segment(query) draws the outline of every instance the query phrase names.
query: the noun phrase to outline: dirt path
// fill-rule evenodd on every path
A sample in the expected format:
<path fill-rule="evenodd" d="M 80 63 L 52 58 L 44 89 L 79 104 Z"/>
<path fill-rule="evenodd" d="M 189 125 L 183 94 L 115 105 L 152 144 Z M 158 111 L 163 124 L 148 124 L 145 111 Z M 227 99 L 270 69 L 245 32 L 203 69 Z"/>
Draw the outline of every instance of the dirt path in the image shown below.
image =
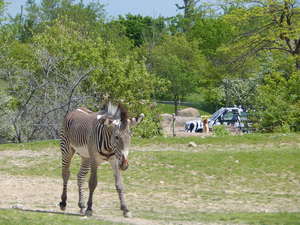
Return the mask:
<path fill-rule="evenodd" d="M 0 192 L 5 193 L 0 200 L 0 208 L 4 209 L 11 208 L 15 208 L 27 211 L 36 211 L 54 213 L 60 213 L 58 205 L 60 198 L 62 183 L 59 179 L 35 177 L 17 176 L 13 176 L 5 174 L 0 174 Z M 138 225 L 141 225 L 180 224 L 186 225 L 201 224 L 197 222 L 176 221 L 170 222 L 137 218 L 124 218 L 121 211 L 118 208 L 118 202 L 116 193 L 112 192 L 101 192 L 97 190 L 94 199 L 94 216 L 91 218 L 119 223 Z M 78 215 L 79 211 L 76 200 L 78 199 L 77 192 L 76 182 L 71 180 L 69 184 L 67 214 L 73 214 Z M 85 217 L 81 217 L 81 219 L 88 219 Z"/>

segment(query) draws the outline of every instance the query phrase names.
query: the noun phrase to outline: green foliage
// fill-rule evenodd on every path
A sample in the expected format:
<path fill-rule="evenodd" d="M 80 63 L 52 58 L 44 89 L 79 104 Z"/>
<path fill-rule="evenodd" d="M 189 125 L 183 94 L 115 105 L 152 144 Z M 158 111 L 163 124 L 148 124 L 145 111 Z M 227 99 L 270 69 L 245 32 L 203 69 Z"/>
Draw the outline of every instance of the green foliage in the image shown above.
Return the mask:
<path fill-rule="evenodd" d="M 211 60 L 216 60 L 212 57 L 216 57 L 216 50 L 221 46 L 226 44 L 230 42 L 234 36 L 233 26 L 227 22 L 221 17 L 217 18 L 198 18 L 193 26 L 187 35 L 188 35 L 189 39 L 197 40 L 199 45 L 199 49 Z"/>
<path fill-rule="evenodd" d="M 238 63 L 242 63 L 251 56 L 268 51 L 273 52 L 280 51 L 294 56 L 294 67 L 300 70 L 300 65 L 298 59 L 300 53 L 298 50 L 300 46 L 299 38 L 300 32 L 300 9 L 298 5 L 295 5 L 295 1 L 267 0 L 262 1 L 262 4 L 253 0 L 247 0 L 239 1 L 240 0 L 231 2 L 235 2 L 241 3 L 241 6 L 232 10 L 224 17 L 226 21 L 234 25 L 238 33 L 240 33 L 238 41 L 234 42 L 231 49 L 239 52 L 236 59 Z"/>
<path fill-rule="evenodd" d="M 97 35 L 100 35 L 104 41 L 106 43 L 111 44 L 117 49 L 117 53 L 121 56 L 125 56 L 134 49 L 134 41 L 126 36 L 126 28 L 121 24 L 117 21 L 111 21 L 102 25 L 98 28 L 102 31 Z"/>
<path fill-rule="evenodd" d="M 147 71 L 145 65 L 144 60 L 137 54 L 133 51 L 120 54 L 117 48 L 112 43 L 103 41 L 100 37 L 93 39 L 84 36 L 74 28 L 71 30 L 59 24 L 58 30 L 54 27 L 50 29 L 55 33 L 50 35 L 55 38 L 47 49 L 49 49 L 62 57 L 67 53 L 68 57 L 62 66 L 65 68 L 67 64 L 74 63 L 68 66 L 75 68 L 88 67 L 94 68 L 84 86 L 86 92 L 96 92 L 100 96 L 109 96 L 109 99 L 115 102 L 121 101 L 127 104 L 130 112 L 149 114 L 145 120 L 145 125 L 140 125 L 144 128 L 139 128 L 139 135 L 146 137 L 159 134 L 159 122 L 156 118 L 155 111 L 151 112 L 147 107 L 137 109 L 141 101 L 146 101 L 148 106 L 155 89 L 159 90 L 163 83 L 162 80 Z M 48 45 L 46 33 L 42 38 L 46 42 L 42 42 L 44 47 Z M 63 42 L 63 48 L 59 47 Z M 75 51 L 76 53 L 71 54 Z"/>
<path fill-rule="evenodd" d="M 209 86 L 199 88 L 198 92 L 200 92 L 203 97 L 203 102 L 201 108 L 205 109 L 205 111 L 210 112 L 211 114 L 213 113 L 221 107 L 223 107 L 226 103 L 224 100 L 224 93 L 220 87 L 215 87 L 215 85 L 207 85 Z"/>
<path fill-rule="evenodd" d="M 149 60 L 151 63 L 153 72 L 162 78 L 170 82 L 170 85 L 166 94 L 166 96 L 171 97 L 175 102 L 181 100 L 186 96 L 194 92 L 202 77 L 206 66 L 206 62 L 205 59 L 199 50 L 198 51 L 195 42 L 188 42 L 184 35 L 178 34 L 173 36 L 166 36 L 160 44 L 154 48 Z"/>
<path fill-rule="evenodd" d="M 145 66 L 143 61 L 138 61 L 137 55 L 133 54 L 130 56 L 122 57 L 118 57 L 116 50 L 113 46 L 107 46 L 104 53 L 102 57 L 103 65 L 105 65 L 105 69 L 101 69 L 94 73 L 91 78 L 94 87 L 98 92 L 107 94 L 111 99 L 116 100 L 122 100 L 129 103 L 133 102 L 136 100 L 148 100 L 153 92 L 155 85 L 159 85 L 159 80 L 152 74 L 148 73 Z"/>
<path fill-rule="evenodd" d="M 300 131 L 300 113 L 299 115 L 300 109 L 300 91 L 300 76 L 299 72 L 295 72 L 290 75 L 288 80 L 279 72 L 273 72 L 265 77 L 264 84 L 259 87 L 258 91 L 258 95 L 256 101 L 256 111 L 255 113 L 258 117 L 257 123 L 259 128 L 265 131 Z"/>
<path fill-rule="evenodd" d="M 141 124 L 140 124 L 135 128 L 133 129 L 133 133 L 135 137 L 150 138 L 152 138 L 156 136 L 160 136 L 161 134 L 161 130 L 159 118 L 159 113 L 157 108 L 153 105 L 140 105 L 138 111 L 143 112 L 145 115 L 145 117 Z"/>
<path fill-rule="evenodd" d="M 126 14 L 115 19 L 106 20 L 104 5 L 97 1 L 49 0 L 27 0 L 24 10 L 9 20 L 5 19 L 6 1 L 0 0 L 0 61 L 1 109 L 0 118 L 3 122 L 0 126 L 1 132 L 11 140 L 28 140 L 58 137 L 59 121 L 67 110 L 84 105 L 98 110 L 101 101 L 106 97 L 115 102 L 124 102 L 133 116 L 142 112 L 146 114 L 145 120 L 135 131 L 137 136 L 148 137 L 160 135 L 158 116 L 161 109 L 151 108 L 151 100 L 174 100 L 176 109 L 178 102 L 187 100 L 190 95 L 198 95 L 195 106 L 211 113 L 221 106 L 237 104 L 255 109 L 256 124 L 263 131 L 299 131 L 299 78 L 300 58 L 299 51 L 300 47 L 299 34 L 300 30 L 299 5 L 293 1 L 265 0 L 260 3 L 253 0 L 223 0 L 220 11 L 207 4 L 192 0 L 188 0 L 177 4 L 178 9 L 184 9 L 183 13 L 170 18 Z"/>
<path fill-rule="evenodd" d="M 84 4 L 81 2 L 72 1 L 68 0 L 44 0 L 40 2 L 37 2 L 33 0 L 27 0 L 25 7 L 26 13 L 17 14 L 15 18 L 14 17 L 15 22 L 18 26 L 18 30 L 16 35 L 18 39 L 23 42 L 28 42 L 34 35 L 34 34 L 42 32 L 47 26 L 55 24 L 57 20 L 61 20 L 65 19 L 77 24 L 80 28 L 82 32 L 88 33 L 99 29 L 98 25 L 101 24 L 104 19 L 105 15 L 103 5 L 98 2 L 100 1 L 95 1 Z"/>
<path fill-rule="evenodd" d="M 253 108 L 253 107 L 257 93 L 257 88 L 261 81 L 258 79 L 224 79 L 221 87 L 222 95 L 222 100 L 226 105 L 227 106 L 232 106 L 236 105 L 239 106 L 243 106 L 244 108 L 249 109 Z"/>
<path fill-rule="evenodd" d="M 4 0 L 0 0 L 0 24 L 2 22 L 5 10 L 5 1 Z"/>
<path fill-rule="evenodd" d="M 132 40 L 133 40 L 135 46 L 141 46 L 145 41 L 156 33 L 162 33 L 165 27 L 164 21 L 165 20 L 161 17 L 155 19 L 151 17 L 147 16 L 144 17 L 140 15 L 136 15 L 128 14 L 124 17 L 120 15 L 118 20 L 114 21 L 114 23 L 119 23 L 125 27 L 126 32 L 126 36 Z"/>
<path fill-rule="evenodd" d="M 213 129 L 214 136 L 215 135 L 219 137 L 219 136 L 223 137 L 221 136 L 226 136 L 230 135 L 230 131 L 229 131 L 227 126 L 223 125 L 217 125 L 219 126 L 214 126 Z"/>

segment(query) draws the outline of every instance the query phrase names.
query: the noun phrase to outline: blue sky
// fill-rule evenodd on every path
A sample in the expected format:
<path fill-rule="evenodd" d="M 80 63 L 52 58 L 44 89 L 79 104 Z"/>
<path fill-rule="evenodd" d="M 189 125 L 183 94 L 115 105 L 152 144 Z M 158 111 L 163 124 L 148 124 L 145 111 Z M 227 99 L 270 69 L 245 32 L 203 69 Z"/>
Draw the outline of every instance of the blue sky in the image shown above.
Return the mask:
<path fill-rule="evenodd" d="M 183 0 L 101 0 L 100 2 L 106 5 L 105 9 L 107 10 L 108 16 L 112 16 L 115 17 L 119 15 L 123 15 L 129 13 L 136 14 L 140 14 L 146 16 L 158 17 L 159 15 L 166 16 L 175 16 L 178 12 L 175 4 L 178 3 L 182 4 Z M 6 2 L 10 2 L 8 9 L 8 14 L 14 15 L 18 12 L 20 12 L 20 7 L 25 4 L 26 0 L 6 0 Z M 92 0 L 84 0 L 87 2 Z M 40 0 L 35 1 L 40 3 Z"/>

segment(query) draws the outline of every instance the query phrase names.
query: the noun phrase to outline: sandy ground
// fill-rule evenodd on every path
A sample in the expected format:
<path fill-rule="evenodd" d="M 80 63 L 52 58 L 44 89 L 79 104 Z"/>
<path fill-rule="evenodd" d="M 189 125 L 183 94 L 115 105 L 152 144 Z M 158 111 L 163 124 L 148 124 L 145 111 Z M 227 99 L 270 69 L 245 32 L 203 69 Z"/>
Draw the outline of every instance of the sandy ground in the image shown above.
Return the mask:
<path fill-rule="evenodd" d="M 17 176 L 13 176 L 5 174 L 0 174 L 0 192 L 4 193 L 1 198 L 0 203 L 0 208 L 4 209 L 11 208 L 27 211 L 33 211 L 53 213 L 61 213 L 58 206 L 58 202 L 60 201 L 60 196 L 62 183 L 59 179 L 35 177 Z M 96 190 L 94 200 L 94 214 L 92 218 L 102 220 L 113 222 L 117 224 L 127 223 L 128 224 L 141 225 L 182 224 L 186 225 L 201 224 L 197 222 L 176 221 L 172 222 L 134 218 L 134 210 L 132 218 L 124 218 L 118 206 L 117 194 L 113 192 L 100 192 L 100 190 Z M 65 214 L 75 215 L 79 215 L 79 210 L 77 206 L 77 197 L 78 199 L 76 181 L 70 179 L 69 186 L 67 211 L 66 209 Z M 80 219 L 87 219 L 83 215 Z M 131 198 L 137 196 L 133 194 Z"/>

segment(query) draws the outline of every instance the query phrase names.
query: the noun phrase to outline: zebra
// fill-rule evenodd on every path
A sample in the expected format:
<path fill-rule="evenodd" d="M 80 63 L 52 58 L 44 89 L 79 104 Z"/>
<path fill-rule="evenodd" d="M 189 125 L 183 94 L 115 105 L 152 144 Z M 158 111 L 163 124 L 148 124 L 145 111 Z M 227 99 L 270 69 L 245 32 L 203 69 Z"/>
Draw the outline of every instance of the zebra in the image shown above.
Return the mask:
<path fill-rule="evenodd" d="M 94 112 L 84 108 L 79 108 L 67 114 L 64 119 L 60 140 L 60 147 L 62 155 L 62 167 L 63 189 L 59 205 L 61 210 L 66 210 L 67 190 L 67 185 L 70 174 L 70 169 L 71 160 L 76 152 L 81 158 L 80 170 L 77 175 L 77 182 L 79 194 L 79 198 L 78 205 L 80 209 L 80 213 L 84 214 L 85 205 L 83 197 L 83 185 L 85 177 L 90 169 L 89 188 L 89 194 L 85 216 L 92 216 L 93 193 L 97 185 L 97 169 L 99 165 L 107 161 L 111 164 L 115 180 L 115 185 L 120 201 L 120 208 L 123 212 L 124 217 L 130 217 L 131 215 L 125 202 L 122 178 L 119 170 L 125 170 L 129 167 L 128 160 L 128 149 L 131 139 L 130 128 L 140 123 L 144 117 L 143 113 L 137 117 L 129 119 L 127 109 L 122 105 L 115 106 L 110 103 L 100 112 Z"/>
<path fill-rule="evenodd" d="M 203 124 L 201 120 L 192 120 L 194 121 L 189 121 L 185 123 L 185 131 L 188 132 L 202 132 L 203 128 Z"/>

